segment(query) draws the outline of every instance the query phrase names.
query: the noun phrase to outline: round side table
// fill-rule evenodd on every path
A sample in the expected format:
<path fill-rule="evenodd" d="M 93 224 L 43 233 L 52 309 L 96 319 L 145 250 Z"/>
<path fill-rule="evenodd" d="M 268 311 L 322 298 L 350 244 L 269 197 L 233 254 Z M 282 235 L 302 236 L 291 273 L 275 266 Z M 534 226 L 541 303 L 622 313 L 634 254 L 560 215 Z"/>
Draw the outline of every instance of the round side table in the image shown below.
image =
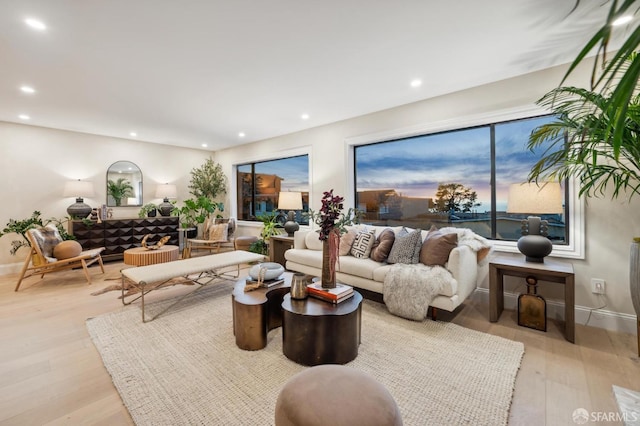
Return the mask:
<path fill-rule="evenodd" d="M 141 266 L 162 263 L 178 260 L 179 254 L 179 247 L 174 245 L 165 245 L 155 250 L 149 250 L 142 247 L 131 248 L 124 251 L 124 263 L 128 265 Z"/>

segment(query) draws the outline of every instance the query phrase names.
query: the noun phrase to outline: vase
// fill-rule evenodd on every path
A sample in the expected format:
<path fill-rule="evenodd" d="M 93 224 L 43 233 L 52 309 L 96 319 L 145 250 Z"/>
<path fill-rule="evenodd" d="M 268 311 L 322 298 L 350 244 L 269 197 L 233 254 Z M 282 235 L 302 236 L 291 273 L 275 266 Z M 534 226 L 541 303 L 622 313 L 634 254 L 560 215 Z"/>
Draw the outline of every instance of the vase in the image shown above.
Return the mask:
<path fill-rule="evenodd" d="M 307 291 L 306 274 L 300 273 L 294 273 L 292 278 L 290 292 L 292 299 L 297 299 L 299 300 L 307 298 Z"/>
<path fill-rule="evenodd" d="M 640 242 L 632 242 L 630 250 L 630 290 L 632 302 L 637 318 L 638 349 L 638 356 L 640 356 L 640 319 L 637 317 L 640 316 Z"/>
<path fill-rule="evenodd" d="M 338 231 L 333 231 L 329 234 L 329 238 L 323 241 L 323 251 L 322 272 L 321 283 L 323 288 L 336 288 L 336 262 L 338 258 L 338 249 L 340 238 Z"/>

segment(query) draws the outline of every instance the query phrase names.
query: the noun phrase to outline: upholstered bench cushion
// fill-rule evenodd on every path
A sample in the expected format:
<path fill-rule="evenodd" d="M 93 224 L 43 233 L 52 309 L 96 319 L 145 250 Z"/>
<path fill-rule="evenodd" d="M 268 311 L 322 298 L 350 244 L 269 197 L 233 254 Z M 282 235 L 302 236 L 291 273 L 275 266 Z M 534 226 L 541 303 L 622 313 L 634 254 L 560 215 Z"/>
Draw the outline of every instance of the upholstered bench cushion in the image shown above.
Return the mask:
<path fill-rule="evenodd" d="M 315 426 L 344 426 L 365 425 L 369 426 L 386 425 L 402 425 L 401 415 L 394 399 L 384 386 L 369 375 L 353 368 L 340 365 L 322 365 L 306 369 L 293 377 L 284 385 L 277 399 L 275 411 L 275 426 L 292 426 L 296 425 Z"/>

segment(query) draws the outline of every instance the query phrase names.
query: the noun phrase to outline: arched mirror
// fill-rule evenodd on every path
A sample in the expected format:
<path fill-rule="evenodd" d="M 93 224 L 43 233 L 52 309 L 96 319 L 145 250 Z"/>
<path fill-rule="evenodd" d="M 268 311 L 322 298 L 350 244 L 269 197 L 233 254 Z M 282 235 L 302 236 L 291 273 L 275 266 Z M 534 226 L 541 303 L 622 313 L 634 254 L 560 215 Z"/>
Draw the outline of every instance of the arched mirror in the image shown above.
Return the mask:
<path fill-rule="evenodd" d="M 143 180 L 141 171 L 136 164 L 128 161 L 117 161 L 108 168 L 107 175 L 107 185 L 106 189 L 107 197 L 107 206 L 112 207 L 141 206 L 143 203 L 142 192 L 143 194 Z"/>

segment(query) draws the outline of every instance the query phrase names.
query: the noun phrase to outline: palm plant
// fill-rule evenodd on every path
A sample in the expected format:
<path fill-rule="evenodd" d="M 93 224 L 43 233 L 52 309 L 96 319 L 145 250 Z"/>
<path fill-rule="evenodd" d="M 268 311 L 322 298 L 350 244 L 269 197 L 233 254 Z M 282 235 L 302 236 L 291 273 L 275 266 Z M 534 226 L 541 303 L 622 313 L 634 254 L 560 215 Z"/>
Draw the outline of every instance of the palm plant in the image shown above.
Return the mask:
<path fill-rule="evenodd" d="M 107 182 L 107 194 L 111 196 L 114 199 L 116 206 L 120 206 L 122 198 L 134 196 L 133 190 L 134 188 L 126 178 L 119 178 L 115 181 L 110 179 Z"/>
<path fill-rule="evenodd" d="M 574 87 L 559 87 L 546 94 L 537 104 L 550 110 L 558 117 L 554 122 L 541 126 L 534 130 L 530 136 L 528 148 L 532 150 L 543 148 L 543 156 L 532 168 L 529 174 L 529 181 L 556 179 L 561 181 L 570 177 L 578 178 L 580 196 L 604 195 L 607 188 L 612 185 L 612 199 L 624 194 L 630 198 L 635 194 L 640 194 L 640 95 L 635 94 L 629 99 L 621 125 L 617 124 L 618 118 L 611 110 L 613 91 L 596 91 Z M 621 75 L 636 62 L 635 53 L 617 70 Z M 616 140 L 611 128 L 615 128 L 619 139 Z"/>
<path fill-rule="evenodd" d="M 640 9 L 640 0 L 612 0 L 605 22 L 585 45 L 571 65 L 560 84 L 562 85 L 579 64 L 589 56 L 595 47 L 597 50 L 597 56 L 593 66 L 591 80 L 591 89 L 596 91 L 606 99 L 606 103 L 600 108 L 610 116 L 607 121 L 603 139 L 609 141 L 613 150 L 613 154 L 616 160 L 621 151 L 625 134 L 625 126 L 633 103 L 637 104 L 636 93 L 640 76 L 640 58 L 635 53 L 640 43 L 640 21 L 632 20 L 621 46 L 608 61 L 606 57 L 608 45 L 613 36 L 614 22 L 632 10 L 635 15 Z M 602 130 L 595 127 L 593 137 Z M 574 10 L 579 6 L 581 0 L 576 0 Z M 584 132 L 591 132 L 587 127 Z"/>

